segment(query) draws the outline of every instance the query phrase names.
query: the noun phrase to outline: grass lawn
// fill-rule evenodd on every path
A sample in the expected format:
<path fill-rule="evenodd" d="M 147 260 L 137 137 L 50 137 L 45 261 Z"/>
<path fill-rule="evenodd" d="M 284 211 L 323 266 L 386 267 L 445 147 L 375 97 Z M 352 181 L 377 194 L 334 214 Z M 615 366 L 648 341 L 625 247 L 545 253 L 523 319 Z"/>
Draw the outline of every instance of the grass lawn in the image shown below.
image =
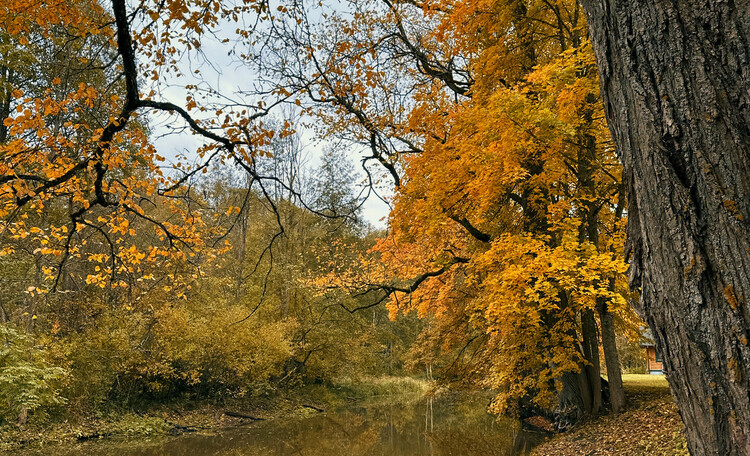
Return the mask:
<path fill-rule="evenodd" d="M 593 456 L 616 455 L 643 456 L 661 456 L 688 455 L 683 434 L 683 426 L 675 404 L 671 396 L 666 379 L 662 376 L 651 375 L 625 374 L 623 378 L 627 401 L 627 411 L 618 415 L 607 415 L 578 424 L 568 432 L 554 436 L 535 449 L 531 454 L 535 456 Z"/>

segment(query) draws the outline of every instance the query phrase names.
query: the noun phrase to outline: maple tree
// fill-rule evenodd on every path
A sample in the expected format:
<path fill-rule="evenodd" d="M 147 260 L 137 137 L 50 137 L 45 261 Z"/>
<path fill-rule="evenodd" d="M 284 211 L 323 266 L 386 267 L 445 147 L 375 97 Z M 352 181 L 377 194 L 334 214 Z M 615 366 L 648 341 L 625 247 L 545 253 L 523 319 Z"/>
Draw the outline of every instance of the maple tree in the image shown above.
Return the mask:
<path fill-rule="evenodd" d="M 601 83 L 608 98 L 606 109 L 618 147 L 622 150 L 627 171 L 623 180 L 630 193 L 631 276 L 636 291 L 643 292 L 643 312 L 657 329 L 657 343 L 667 354 L 667 375 L 672 377 L 675 394 L 686 419 L 691 451 L 701 454 L 746 454 L 747 400 L 744 387 L 747 355 L 746 319 L 740 317 L 745 303 L 746 274 L 737 255 L 747 245 L 741 226 L 747 215 L 742 201 L 744 173 L 731 171 L 745 161 L 745 125 L 741 118 L 745 81 L 740 68 L 746 53 L 743 6 L 697 1 L 679 1 L 633 8 L 626 2 L 584 2 L 592 23 L 593 41 L 603 68 Z M 474 102 L 501 86 L 515 86 L 517 76 L 544 60 L 556 39 L 562 50 L 583 23 L 565 27 L 565 20 L 583 17 L 576 3 L 533 2 L 453 2 L 395 3 L 397 7 L 417 12 L 400 21 L 390 4 L 385 22 L 398 24 L 387 37 L 401 44 L 391 58 L 413 57 L 415 72 L 437 83 L 422 105 L 438 108 L 422 112 L 416 125 L 429 125 L 424 136 L 445 142 L 454 125 L 442 128 L 455 95 L 467 95 Z M 465 265 L 464 256 L 438 263 L 405 285 L 386 290 L 409 293 L 455 266 Z M 483 72 L 466 74 L 462 59 L 447 51 L 463 46 L 476 54 L 496 42 L 502 43 L 476 62 Z M 456 221 L 475 238 L 492 235 L 476 227 L 480 222 L 458 216 Z M 436 175 L 462 173 L 444 161 L 428 170 Z M 344 110 L 357 118 L 358 130 L 370 131 L 375 124 L 361 121 L 362 108 Z M 496 32 L 466 40 L 456 39 L 453 30 Z M 685 78 L 696 62 L 711 62 L 696 78 Z M 454 21 L 418 21 L 422 12 L 430 18 L 457 13 Z M 441 47 L 428 39 L 441 32 L 448 31 Z M 483 81 L 479 74 L 493 74 L 493 69 L 506 69 Z M 698 405 L 692 402 L 693 391 L 699 391 Z M 384 122 L 382 130 L 393 129 L 393 122 Z M 687 369 L 695 375 L 678 375 L 678 370 Z M 414 253 L 411 264 L 425 259 Z M 401 133 L 414 133 L 416 128 L 402 128 Z M 711 229 L 718 219 L 722 229 Z M 424 241 L 436 243 L 443 235 Z M 728 136 L 738 140 L 729 145 Z M 326 85 L 335 93 L 336 85 Z M 666 30 L 670 38 L 661 39 Z"/>
<path fill-rule="evenodd" d="M 268 285 L 273 251 L 283 236 L 282 213 L 298 215 L 300 200 L 297 188 L 260 163 L 274 152 L 274 142 L 293 134 L 289 121 L 262 123 L 273 107 L 287 100 L 293 105 L 290 95 L 259 89 L 207 101 L 205 86 L 187 84 L 184 103 L 161 101 L 169 86 L 168 78 L 186 71 L 177 48 L 201 56 L 200 46 L 208 43 L 221 26 L 253 17 L 264 24 L 273 19 L 266 3 L 248 1 L 230 5 L 217 2 L 157 2 L 134 5 L 121 1 L 80 4 L 39 4 L 18 0 L 0 5 L 0 20 L 3 24 L 0 68 L 2 77 L 0 160 L 0 235 L 4 241 L 1 261 L 14 286 L 2 306 L 2 324 L 26 322 L 26 331 L 47 346 L 44 358 L 74 376 L 65 386 L 65 396 L 96 407 L 102 399 L 133 391 L 152 396 L 171 394 L 191 388 L 241 389 L 285 374 L 286 365 L 312 343 L 299 340 L 299 332 L 321 340 L 350 340 L 329 336 L 334 330 L 323 309 L 314 328 L 271 314 L 252 316 Z M 251 288 L 252 296 L 235 302 L 209 295 L 214 281 L 224 284 L 218 255 L 227 252 L 237 230 L 242 232 L 241 245 L 253 238 L 235 226 L 248 218 L 249 205 L 271 214 L 261 229 L 272 233 L 253 240 L 267 243 L 254 260 L 269 269 L 260 283 L 250 284 L 240 268 L 233 291 Z M 152 143 L 151 126 L 155 112 L 173 116 L 171 120 L 204 140 L 195 152 L 197 159 L 179 155 L 172 166 Z M 196 189 L 195 179 L 216 164 L 237 167 L 249 183 L 236 205 L 214 206 L 205 189 Z M 255 30 L 239 27 L 229 40 L 238 47 L 268 36 L 259 24 Z M 61 371 L 40 362 L 34 379 L 49 388 Z M 289 193 L 286 200 L 273 193 L 280 188 Z M 245 323 L 230 330 L 212 331 L 240 322 Z M 56 390 L 45 401 L 58 404 Z M 327 373 L 330 356 L 318 369 Z M 318 347 L 309 365 L 318 361 Z M 36 406 L 27 400 L 21 408 Z"/>
<path fill-rule="evenodd" d="M 260 175 L 254 157 L 271 152 L 263 149 L 276 132 L 253 120 L 268 114 L 268 106 L 284 98 L 269 94 L 268 100 L 212 109 L 213 117 L 198 119 L 189 111 L 206 112 L 207 105 L 196 107 L 202 88 L 188 85 L 184 105 L 159 100 L 160 81 L 182 71 L 175 45 L 199 53 L 201 37 L 213 33 L 221 21 L 238 21 L 244 12 L 268 20 L 267 5 L 248 1 L 232 6 L 183 2 L 143 4 L 129 12 L 127 2 L 118 0 L 107 6 L 94 2 L 79 6 L 36 4 L 19 0 L 6 3 L 0 10 L 0 20 L 9 26 L 4 30 L 2 164 L 0 197 L 4 236 L 36 244 L 40 254 L 55 259 L 44 266 L 47 283 L 39 283 L 32 292 L 57 289 L 70 272 L 64 269 L 71 260 L 89 256 L 103 265 L 81 279 L 104 286 L 129 286 L 118 277 L 130 273 L 146 273 L 141 265 L 192 260 L 207 244 L 212 234 L 199 204 L 193 203 L 188 184 L 195 174 L 206 171 L 211 161 L 228 161 L 243 167 L 259 186 L 275 177 Z M 190 166 L 179 161 L 165 174 L 164 161 L 149 139 L 147 122 L 138 119 L 142 112 L 165 112 L 179 117 L 189 130 L 208 141 L 196 151 L 200 161 Z M 153 225 L 156 237 L 147 245 L 135 245 L 135 225 Z M 101 237 L 110 249 L 88 253 L 82 247 L 90 235 Z M 45 225 L 34 219 L 56 206 L 67 216 Z M 43 80 L 25 73 L 47 64 Z M 238 30 L 236 40 L 249 39 L 249 30 Z M 292 132 L 288 123 L 278 130 L 281 136 Z M 13 253 L 13 247 L 6 247 L 4 254 Z M 143 74 L 151 77 L 150 81 L 141 80 Z"/>
<path fill-rule="evenodd" d="M 566 419 L 599 411 L 602 405 L 597 326 L 597 317 L 603 339 L 614 409 L 619 412 L 624 404 L 615 341 L 614 318 L 633 331 L 639 323 L 629 306 L 622 251 L 624 198 L 619 166 L 603 118 L 596 70 L 578 3 L 490 2 L 412 3 L 372 2 L 370 12 L 358 8 L 352 20 L 335 15 L 336 29 L 349 31 L 341 45 L 329 44 L 331 33 L 322 38 L 319 54 L 309 58 L 319 75 L 324 61 L 332 74 L 309 82 L 318 93 L 313 101 L 333 104 L 332 114 L 322 114 L 334 133 L 361 141 L 385 166 L 397 189 L 388 237 L 376 246 L 377 261 L 363 260 L 369 271 L 337 275 L 337 284 L 357 289 L 359 293 L 382 292 L 376 303 L 388 298 L 392 314 L 416 310 L 421 316 L 434 315 L 432 340 L 437 348 L 455 347 L 457 378 L 474 380 L 502 391 L 494 405 L 499 412 L 520 399 L 556 409 Z M 324 34 L 311 28 L 300 35 L 311 40 Z M 398 83 L 392 82 L 394 72 L 401 75 Z"/>
<path fill-rule="evenodd" d="M 254 146 L 241 157 L 207 143 L 196 166 L 176 165 L 164 172 L 167 163 L 152 144 L 152 117 L 141 99 L 140 116 L 133 110 L 126 124 L 117 119 L 127 87 L 115 37 L 117 23 L 97 6 L 82 31 L 99 23 L 103 30 L 93 36 L 68 30 L 64 15 L 48 28 L 62 36 L 60 43 L 40 34 L 38 41 L 51 49 L 23 48 L 24 34 L 44 33 L 44 28 L 18 32 L 8 49 L 24 52 L 37 75 L 7 72 L 8 101 L 3 120 L 7 135 L 0 147 L 4 161 L 4 198 L 2 282 L 9 285 L 0 296 L 0 327 L 5 344 L 11 345 L 2 381 L 28 390 L 26 395 L 17 395 L 14 388 L 2 401 L 10 406 L 0 418 L 6 424 L 22 416 L 41 420 L 44 410 L 66 403 L 75 412 L 102 409 L 107 401 L 174 400 L 186 394 L 208 397 L 239 396 L 281 386 L 288 387 L 347 374 L 399 370 L 399 348 L 409 339 L 408 324 L 389 322 L 377 308 L 368 317 L 348 314 L 335 298 L 314 298 L 298 281 L 312 269 L 328 267 L 311 253 L 343 243 L 347 252 L 357 252 L 367 241 L 356 222 L 357 199 L 351 195 L 352 180 L 335 182 L 322 178 L 348 175 L 343 162 L 331 158 L 316 183 L 303 181 L 298 161 L 285 156 L 287 144 L 299 144 L 288 120 L 269 120 L 265 126 L 246 123 L 255 114 L 270 112 L 256 105 L 242 106 L 254 114 L 238 117 L 236 147 Z M 183 109 L 181 116 L 200 133 L 211 135 L 230 124 L 212 126 L 215 111 L 196 121 Z M 111 126 L 122 127 L 103 148 L 100 137 Z M 71 107 L 48 111 L 43 108 L 66 96 Z M 189 97 L 184 105 L 199 113 L 205 108 Z M 146 69 L 179 64 L 146 60 Z M 33 188 L 27 199 L 12 193 L 18 188 Z M 27 341 L 44 348 L 32 350 L 17 349 Z M 127 20 L 134 29 L 139 13 L 132 13 Z M 304 211 L 303 193 L 309 194 L 309 212 Z M 312 212 L 328 215 L 330 220 L 319 221 Z M 148 56 L 150 51 L 141 44 L 135 47 Z M 137 80 L 151 88 L 158 83 Z M 102 146 L 101 164 L 95 153 Z M 198 183 L 197 174 L 208 174 Z M 173 105 L 158 105 L 168 111 Z M 25 123 L 31 115 L 36 123 Z"/>

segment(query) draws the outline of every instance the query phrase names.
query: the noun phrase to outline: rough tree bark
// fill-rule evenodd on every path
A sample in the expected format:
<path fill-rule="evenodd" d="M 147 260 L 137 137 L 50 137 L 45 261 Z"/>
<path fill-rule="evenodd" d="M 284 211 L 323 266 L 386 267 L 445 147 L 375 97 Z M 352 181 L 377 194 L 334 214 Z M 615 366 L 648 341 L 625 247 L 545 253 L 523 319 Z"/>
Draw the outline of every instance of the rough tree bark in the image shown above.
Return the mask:
<path fill-rule="evenodd" d="M 693 455 L 750 455 L 750 244 L 750 19 L 750 3 L 746 0 L 584 0 L 599 69 L 608 122 L 623 162 L 629 201 L 628 253 L 631 261 L 631 285 L 641 292 L 641 311 L 651 326 L 657 346 L 665 357 L 665 371 L 687 429 L 688 446 Z"/>

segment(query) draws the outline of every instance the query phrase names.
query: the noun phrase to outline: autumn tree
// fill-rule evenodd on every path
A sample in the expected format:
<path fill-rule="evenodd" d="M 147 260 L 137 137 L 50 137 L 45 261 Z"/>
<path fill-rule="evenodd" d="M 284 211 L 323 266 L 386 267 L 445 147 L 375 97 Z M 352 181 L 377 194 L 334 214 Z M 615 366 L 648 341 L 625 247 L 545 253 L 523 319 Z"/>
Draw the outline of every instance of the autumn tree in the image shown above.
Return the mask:
<path fill-rule="evenodd" d="M 261 22 L 272 20 L 268 5 L 250 2 L 224 6 L 213 2 L 210 8 L 189 2 L 143 4 L 133 10 L 125 1 L 115 0 L 111 4 L 59 5 L 32 5 L 20 0 L 2 5 L 0 16 L 7 27 L 3 32 L 3 129 L 1 190 L 3 234 L 23 239 L 48 258 L 47 281 L 34 287 L 39 292 L 58 289 L 67 275 L 66 266 L 89 255 L 79 247 L 92 235 L 109 247 L 101 259 L 103 264 L 94 274 L 84 274 L 85 282 L 121 286 L 118 275 L 139 271 L 142 264 L 195 259 L 211 236 L 200 205 L 190 193 L 191 179 L 216 160 L 241 164 L 255 186 L 277 179 L 261 175 L 254 157 L 272 153 L 266 148 L 276 132 L 258 120 L 289 96 L 271 93 L 260 87 L 230 97 L 225 93 L 222 104 L 208 99 L 198 110 L 197 102 L 207 95 L 203 85 L 184 85 L 185 100 L 176 104 L 162 99 L 160 93 L 170 75 L 185 73 L 176 54 L 176 46 L 200 56 L 201 39 L 238 43 L 268 39 L 260 24 L 255 30 L 239 30 L 228 37 L 216 38 L 219 21 L 237 22 L 242 17 L 255 17 Z M 165 174 L 165 153 L 158 154 L 149 139 L 147 123 L 137 119 L 140 113 L 171 115 L 183 123 L 179 128 L 193 132 L 205 141 L 195 150 L 197 159 L 177 159 Z M 150 224 L 156 233 L 150 249 L 126 239 L 133 236 L 135 223 Z M 41 217 L 50 207 L 59 207 L 64 217 L 45 227 L 26 217 Z M 55 69 L 36 82 L 22 70 L 46 65 Z M 279 128 L 279 137 L 291 132 L 289 123 Z M 200 117 L 209 108 L 212 115 Z M 24 66 L 24 58 L 35 63 Z"/>
<path fill-rule="evenodd" d="M 12 282 L 2 297 L 3 330 L 8 340 L 41 341 L 46 350 L 30 352 L 31 361 L 12 352 L 4 381 L 36 386 L 25 400 L 4 399 L 18 414 L 41 404 L 60 403 L 58 393 L 95 408 L 102 399 L 138 394 L 167 395 L 205 385 L 240 385 L 269 379 L 291 355 L 293 322 L 254 320 L 233 331 L 216 332 L 210 327 L 227 327 L 247 316 L 249 309 L 196 293 L 196 283 L 211 257 L 227 249 L 225 225 L 239 214 L 231 207 L 217 212 L 195 188 L 195 178 L 215 163 L 231 162 L 248 175 L 255 195 L 272 202 L 269 182 L 280 180 L 257 167 L 256 157 L 271 155 L 269 139 L 290 134 L 291 126 L 282 124 L 277 131 L 258 120 L 287 97 L 258 89 L 219 104 L 203 103 L 204 85 L 185 88 L 184 98 L 173 103 L 162 96 L 170 76 L 185 71 L 178 54 L 201 55 L 200 45 L 214 37 L 220 21 L 238 22 L 241 16 L 264 22 L 268 19 L 268 4 L 247 2 L 224 6 L 218 2 L 157 2 L 132 5 L 123 1 L 38 3 L 16 0 L 0 5 L 0 122 L 0 227 L 3 279 Z M 200 138 L 193 157 L 171 157 L 172 151 L 156 151 L 150 127 L 161 113 L 176 132 L 193 132 Z M 256 40 L 262 32 L 244 29 L 228 37 L 231 42 Z M 64 372 L 73 372 L 60 393 L 58 380 Z M 23 322 L 27 334 L 16 337 L 14 330 Z M 31 373 L 24 380 L 17 373 Z"/>
<path fill-rule="evenodd" d="M 496 404 L 499 411 L 521 397 L 548 406 L 557 400 L 559 415 L 597 413 L 602 405 L 598 352 L 598 324 L 603 337 L 615 411 L 623 407 L 612 312 L 622 321 L 634 321 L 625 300 L 624 263 L 618 254 L 622 240 L 623 197 L 619 169 L 603 120 L 593 60 L 579 4 L 539 2 L 408 3 L 374 2 L 367 8 L 355 6 L 351 17 L 333 14 L 329 17 L 344 34 L 343 39 L 310 26 L 294 35 L 307 52 L 312 78 L 289 77 L 291 87 L 302 82 L 311 87 L 311 100 L 332 106 L 322 117 L 333 133 L 359 141 L 384 166 L 397 189 L 389 236 L 376 249 L 388 270 L 360 278 L 342 275 L 340 281 L 391 297 L 391 309 L 437 315 L 434 340 L 453 347 L 467 365 L 458 376 L 473 376 L 503 392 Z M 386 286 L 377 286 L 390 272 L 400 276 Z"/>
<path fill-rule="evenodd" d="M 641 293 L 640 308 L 652 328 L 658 349 L 664 354 L 666 374 L 685 423 L 690 452 L 697 455 L 750 455 L 750 346 L 748 251 L 748 157 L 746 61 L 748 57 L 748 5 L 743 2 L 674 1 L 645 4 L 621 1 L 585 2 L 596 52 L 608 121 L 624 165 L 624 180 L 628 189 L 628 246 L 631 286 Z"/>

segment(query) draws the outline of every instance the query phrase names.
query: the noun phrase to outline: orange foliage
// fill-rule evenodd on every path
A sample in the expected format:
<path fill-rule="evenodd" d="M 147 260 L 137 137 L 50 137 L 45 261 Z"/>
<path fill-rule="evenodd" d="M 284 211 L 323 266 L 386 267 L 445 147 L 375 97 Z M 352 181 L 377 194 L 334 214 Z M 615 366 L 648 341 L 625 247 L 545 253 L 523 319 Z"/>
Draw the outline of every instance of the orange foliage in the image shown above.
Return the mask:
<path fill-rule="evenodd" d="M 519 2 L 498 0 L 466 1 L 425 2 L 418 10 L 410 3 L 394 3 L 380 18 L 402 27 L 405 43 L 409 37 L 418 71 L 411 71 L 414 94 L 402 122 L 389 122 L 387 129 L 404 131 L 421 150 L 399 155 L 398 162 L 403 171 L 395 197 L 388 237 L 379 241 L 370 258 L 362 260 L 362 271 L 326 280 L 352 289 L 374 289 L 377 281 L 388 296 L 391 315 L 413 311 L 435 317 L 436 345 L 466 367 L 462 374 L 501 391 L 495 404 L 499 412 L 515 400 L 530 394 L 539 405 L 551 405 L 563 372 L 578 372 L 586 363 L 580 348 L 581 314 L 604 302 L 626 328 L 637 327 L 638 320 L 627 303 L 626 265 L 622 256 L 624 234 L 623 201 L 620 169 L 603 118 L 597 73 L 580 6 L 575 1 Z M 452 62 L 466 62 L 468 91 L 456 84 L 458 63 L 450 70 Z M 422 35 L 403 31 L 406 17 L 432 29 Z M 335 128 L 342 128 L 347 119 L 338 119 Z"/>
<path fill-rule="evenodd" d="M 0 137 L 0 234 L 10 241 L 23 240 L 29 251 L 48 257 L 45 284 L 38 289 L 57 288 L 66 262 L 102 255 L 107 257 L 102 266 L 81 277 L 87 284 L 121 286 L 121 274 L 138 276 L 171 264 L 184 263 L 210 247 L 214 220 L 208 220 L 184 183 L 193 173 L 206 170 L 207 164 L 188 165 L 177 162 L 168 173 L 163 172 L 165 158 L 158 153 L 149 139 L 148 122 L 138 117 L 147 107 L 172 113 L 183 108 L 171 103 L 158 103 L 155 89 L 146 95 L 138 89 L 139 76 L 150 73 L 155 81 L 178 70 L 179 48 L 198 49 L 201 35 L 216 28 L 220 20 L 238 21 L 244 12 L 264 17 L 266 5 L 250 1 L 226 7 L 219 2 L 195 0 L 141 3 L 131 22 L 127 20 L 128 5 L 118 0 L 105 8 L 95 0 L 87 2 L 30 2 L 26 0 L 9 0 L 0 7 L 0 20 L 4 25 L 0 41 L 0 101 L 9 108 L 0 113 L 3 131 Z M 224 113 L 217 109 L 216 116 L 205 121 L 190 119 L 186 111 L 182 117 L 194 131 L 212 140 L 196 151 L 199 158 L 251 162 L 276 133 L 251 120 L 247 109 Z M 196 107 L 195 86 L 187 96 L 187 111 Z M 147 235 L 146 225 L 155 227 L 155 235 Z M 2 254 L 14 253 L 14 247 L 3 248 Z M 224 136 L 212 133 L 208 129 L 223 130 Z M 291 127 L 287 125 L 280 134 L 289 134 Z M 91 236 L 99 241 L 85 246 Z M 122 8 L 124 17 L 112 17 Z"/>

